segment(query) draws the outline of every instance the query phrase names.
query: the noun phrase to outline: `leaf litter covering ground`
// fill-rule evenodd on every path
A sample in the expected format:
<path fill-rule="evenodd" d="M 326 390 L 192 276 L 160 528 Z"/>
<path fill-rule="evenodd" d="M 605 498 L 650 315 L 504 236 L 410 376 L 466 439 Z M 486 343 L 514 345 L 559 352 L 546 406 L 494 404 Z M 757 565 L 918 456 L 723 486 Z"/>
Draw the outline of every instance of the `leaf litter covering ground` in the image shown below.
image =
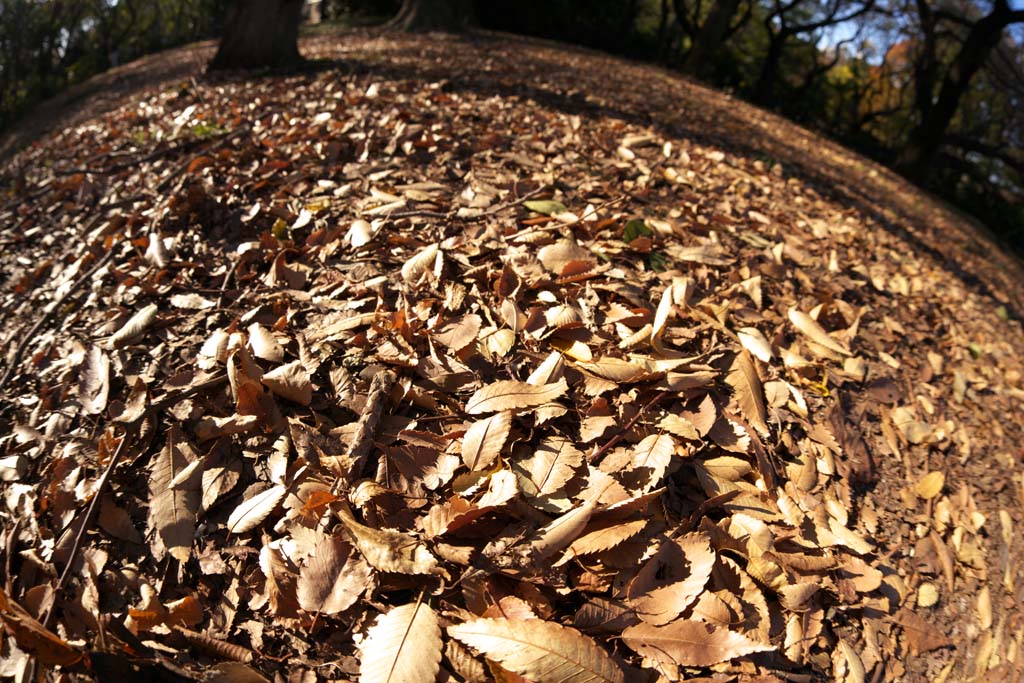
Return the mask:
<path fill-rule="evenodd" d="M 1020 287 L 992 297 L 1000 278 L 954 271 L 892 212 L 872 213 L 835 187 L 791 173 L 776 159 L 736 152 L 734 117 L 766 115 L 643 67 L 508 38 L 450 39 L 351 35 L 308 42 L 306 51 L 337 60 L 305 74 L 173 84 L 39 143 L 6 167 L 20 178 L 4 203 L 5 351 L 2 453 L 3 509 L 0 675 L 24 680 L 31 667 L 76 678 L 145 675 L 165 680 L 610 681 L 1010 680 L 1020 676 L 1022 653 L 1021 501 L 1021 330 L 1015 307 Z M 680 101 L 687 119 L 720 124 L 697 135 L 678 119 Z M 834 171 L 841 153 L 821 142 L 821 168 Z M 970 264 L 962 226 L 952 247 Z"/>

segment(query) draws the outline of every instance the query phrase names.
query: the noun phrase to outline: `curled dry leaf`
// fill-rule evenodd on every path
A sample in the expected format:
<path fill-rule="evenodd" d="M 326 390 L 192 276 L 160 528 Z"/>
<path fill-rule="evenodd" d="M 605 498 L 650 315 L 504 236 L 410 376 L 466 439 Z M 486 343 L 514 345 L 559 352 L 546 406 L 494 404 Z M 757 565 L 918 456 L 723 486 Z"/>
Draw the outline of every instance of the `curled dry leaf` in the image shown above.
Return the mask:
<path fill-rule="evenodd" d="M 145 332 L 155 320 L 158 310 L 157 304 L 149 304 L 134 315 L 119 329 L 107 340 L 107 348 L 116 349 L 133 340 Z"/>
<path fill-rule="evenodd" d="M 788 318 L 796 328 L 813 342 L 829 350 L 844 356 L 849 356 L 853 355 L 846 347 L 827 333 L 816 320 L 795 307 L 791 307 L 788 311 Z"/>
<path fill-rule="evenodd" d="M 249 343 L 254 356 L 261 359 L 277 363 L 283 362 L 284 358 L 284 350 L 274 335 L 264 327 L 258 323 L 252 323 L 247 329 L 249 336 Z"/>
<path fill-rule="evenodd" d="M 101 413 L 106 407 L 109 394 L 110 359 L 104 351 L 97 345 L 92 345 L 86 355 L 79 374 L 78 387 L 78 396 L 83 410 L 86 414 L 93 415 Z"/>
<path fill-rule="evenodd" d="M 351 247 L 356 248 L 366 245 L 372 240 L 374 233 L 374 229 L 370 223 L 362 219 L 355 219 L 351 224 L 345 236 L 345 240 Z"/>
<path fill-rule="evenodd" d="M 279 366 L 263 375 L 261 380 L 274 394 L 308 407 L 311 402 L 313 389 L 310 375 L 300 360 L 296 360 L 287 364 Z"/>
<path fill-rule="evenodd" d="M 438 243 L 434 243 L 422 249 L 404 263 L 401 269 L 401 274 L 404 281 L 409 284 L 414 284 L 418 282 L 427 274 L 436 270 L 441 262 L 441 254 Z"/>
<path fill-rule="evenodd" d="M 384 529 L 375 529 L 359 523 L 347 508 L 342 508 L 342 520 L 352 537 L 357 548 L 369 564 L 380 571 L 408 574 L 431 574 L 438 570 L 437 561 L 424 544 L 415 537 L 405 533 Z"/>
<path fill-rule="evenodd" d="M 532 558 L 538 560 L 543 559 L 569 546 L 582 532 L 593 513 L 597 504 L 592 501 L 585 501 L 582 505 L 567 512 L 557 518 L 537 531 L 529 542 Z"/>
<path fill-rule="evenodd" d="M 489 659 L 498 662 L 505 669 L 537 683 L 568 681 L 575 683 L 624 683 L 625 677 L 621 667 L 591 639 L 573 628 L 538 619 L 479 619 L 448 627 L 448 635 L 479 652 Z"/>
<path fill-rule="evenodd" d="M 758 643 L 738 633 L 700 622 L 681 619 L 662 626 L 643 623 L 625 629 L 622 634 L 623 641 L 632 649 L 645 658 L 664 665 L 677 666 L 709 666 L 753 653 L 774 650 L 772 646 Z"/>
<path fill-rule="evenodd" d="M 764 363 L 769 363 L 774 356 L 771 345 L 761 332 L 757 328 L 749 327 L 743 327 L 736 332 L 742 346 L 753 355 Z"/>
<path fill-rule="evenodd" d="M 557 274 L 561 274 L 566 265 L 575 262 L 593 260 L 593 256 L 590 251 L 579 245 L 576 241 L 565 239 L 541 248 L 538 253 L 538 258 L 546 269 Z"/>
<path fill-rule="evenodd" d="M 560 379 L 556 382 L 539 386 L 524 382 L 513 380 L 501 380 L 481 388 L 471 396 L 466 405 L 465 411 L 471 415 L 517 409 L 533 408 L 553 401 L 562 396 L 567 390 L 567 385 L 564 379 Z"/>
<path fill-rule="evenodd" d="M 442 651 L 441 630 L 436 614 L 424 601 L 399 606 L 378 617 L 368 631 L 359 648 L 359 659 L 360 683 L 422 683 L 435 680 L 439 670 Z"/>

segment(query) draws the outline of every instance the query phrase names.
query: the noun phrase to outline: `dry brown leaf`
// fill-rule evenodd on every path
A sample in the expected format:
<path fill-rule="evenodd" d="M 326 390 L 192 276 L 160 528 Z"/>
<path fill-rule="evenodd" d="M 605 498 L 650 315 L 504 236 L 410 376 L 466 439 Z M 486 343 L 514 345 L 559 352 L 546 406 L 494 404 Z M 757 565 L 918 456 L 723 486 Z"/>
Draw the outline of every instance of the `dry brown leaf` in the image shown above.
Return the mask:
<path fill-rule="evenodd" d="M 254 356 L 261 359 L 276 363 L 281 363 L 284 359 L 284 349 L 273 334 L 260 324 L 254 322 L 247 329 L 249 337 L 249 344 Z"/>
<path fill-rule="evenodd" d="M 155 320 L 159 308 L 157 304 L 149 304 L 134 315 L 119 329 L 107 340 L 107 348 L 112 349 L 116 349 L 133 340 L 143 334 Z"/>
<path fill-rule="evenodd" d="M 545 246 L 538 251 L 537 257 L 546 269 L 556 274 L 561 274 L 566 265 L 574 262 L 583 261 L 593 262 L 594 258 L 590 251 L 581 246 L 575 240 L 561 240 L 555 243 Z"/>
<path fill-rule="evenodd" d="M 945 476 L 943 472 L 938 470 L 930 472 L 920 479 L 914 486 L 914 491 L 918 497 L 926 500 L 934 498 L 940 494 L 945 484 Z"/>
<path fill-rule="evenodd" d="M 937 628 L 915 612 L 905 608 L 896 615 L 895 619 L 904 630 L 906 636 L 908 649 L 911 655 L 916 656 L 937 649 L 951 645 L 952 641 Z"/>
<path fill-rule="evenodd" d="M 513 468 L 519 479 L 519 487 L 527 497 L 534 499 L 552 495 L 562 490 L 566 484 L 577 472 L 582 465 L 584 458 L 583 453 L 574 447 L 571 441 L 563 437 L 547 437 L 539 444 L 531 457 L 513 463 Z"/>
<path fill-rule="evenodd" d="M 359 647 L 359 659 L 360 683 L 422 683 L 435 680 L 439 670 L 442 652 L 441 629 L 435 612 L 424 601 L 399 606 L 379 616 L 368 630 Z"/>
<path fill-rule="evenodd" d="M 498 662 L 504 668 L 537 683 L 568 681 L 575 683 L 624 683 L 624 673 L 611 657 L 591 639 L 572 628 L 551 622 L 534 619 L 479 619 L 447 627 L 450 636 L 479 652 L 489 659 Z"/>
<path fill-rule="evenodd" d="M 774 650 L 772 646 L 760 644 L 738 633 L 700 622 L 682 619 L 660 627 L 645 622 L 625 629 L 622 634 L 623 641 L 631 648 L 646 659 L 661 665 L 702 667 L 709 666 L 753 653 Z"/>
<path fill-rule="evenodd" d="M 813 342 L 840 355 L 850 356 L 853 354 L 846 347 L 827 333 L 817 321 L 795 307 L 791 307 L 788 312 L 789 319 L 796 328 Z"/>
<path fill-rule="evenodd" d="M 757 328 L 749 327 L 743 327 L 736 332 L 742 346 L 753 355 L 765 363 L 769 363 L 773 357 L 773 353 L 771 345 L 761 332 Z"/>
<path fill-rule="evenodd" d="M 733 388 L 735 398 L 745 419 L 763 436 L 767 436 L 769 432 L 767 422 L 767 409 L 765 404 L 764 391 L 761 380 L 753 361 L 746 350 L 741 350 L 735 357 L 726 378 L 726 382 Z"/>
<path fill-rule="evenodd" d="M 337 536 L 331 537 L 324 535 L 314 546 L 312 554 L 300 571 L 297 587 L 297 597 L 300 605 L 304 610 L 330 615 L 342 612 L 354 604 L 368 586 L 372 571 L 368 564 L 354 553 L 354 547 L 346 540 Z"/>
<path fill-rule="evenodd" d="M 405 262 L 401 269 L 401 274 L 404 281 L 409 284 L 415 284 L 421 280 L 424 276 L 435 271 L 441 263 L 442 256 L 439 248 L 439 244 L 435 243 L 422 249 Z"/>
<path fill-rule="evenodd" d="M 244 662 L 221 662 L 211 667 L 203 673 L 203 683 L 270 683 L 270 680 Z"/>
<path fill-rule="evenodd" d="M 639 484 L 638 488 L 640 492 L 645 493 L 654 488 L 659 484 L 671 462 L 677 444 L 674 438 L 666 434 L 654 434 L 646 437 L 630 449 L 630 454 L 632 474 L 643 476 L 643 482 L 623 481 L 629 488 L 629 484 Z"/>
<path fill-rule="evenodd" d="M 495 461 L 500 453 L 509 435 L 511 424 L 511 412 L 504 411 L 478 421 L 471 425 L 464 435 L 461 450 L 463 462 L 471 470 L 485 469 Z"/>
<path fill-rule="evenodd" d="M 370 565 L 381 571 L 409 574 L 430 574 L 438 571 L 437 560 L 422 542 L 410 534 L 384 529 L 375 529 L 359 523 L 348 509 L 343 507 L 341 511 L 343 523 L 352 536 L 356 547 Z"/>
<path fill-rule="evenodd" d="M 185 482 L 179 482 L 176 487 L 171 484 L 191 463 L 195 458 L 191 448 L 184 441 L 176 426 L 168 432 L 166 445 L 155 458 L 151 471 L 150 484 L 149 528 L 156 531 L 152 545 L 156 557 L 162 557 L 165 550 L 180 562 L 186 562 L 190 556 L 194 533 L 196 515 L 201 498 L 198 475 Z"/>
<path fill-rule="evenodd" d="M 625 383 L 633 381 L 646 374 L 646 370 L 641 366 L 620 358 L 606 356 L 587 363 L 579 363 L 577 366 L 602 378 L 617 382 Z"/>
<path fill-rule="evenodd" d="M 537 407 L 555 400 L 563 395 L 568 388 L 564 379 L 560 379 L 556 382 L 539 386 L 515 380 L 501 380 L 483 387 L 473 394 L 467 402 L 465 411 L 472 415 L 484 413 Z"/>
<path fill-rule="evenodd" d="M 233 534 L 244 534 L 259 526 L 280 504 L 288 493 L 288 487 L 283 485 L 276 485 L 257 494 L 248 499 L 243 501 L 236 507 L 227 520 L 227 530 Z"/>
<path fill-rule="evenodd" d="M 581 533 L 592 515 L 597 504 L 592 501 L 585 501 L 583 504 L 563 514 L 537 531 L 530 540 L 529 547 L 533 559 L 543 559 L 569 546 Z"/>
<path fill-rule="evenodd" d="M 456 320 L 448 323 L 443 326 L 433 335 L 436 340 L 447 347 L 453 352 L 458 352 L 476 340 L 482 325 L 480 316 L 473 314 L 468 314 Z"/>
<path fill-rule="evenodd" d="M 647 526 L 647 520 L 642 519 L 623 522 L 616 520 L 601 521 L 586 528 L 569 547 L 569 551 L 566 555 L 566 560 L 574 556 L 601 552 L 608 550 L 633 537 L 640 533 Z"/>
<path fill-rule="evenodd" d="M 312 399 L 312 385 L 310 375 L 301 361 L 297 360 L 287 364 L 279 366 L 263 375 L 261 380 L 274 394 L 308 407 Z"/>
<path fill-rule="evenodd" d="M 37 658 L 39 662 L 47 666 L 70 666 L 82 660 L 83 654 L 45 627 L 28 612 L 0 590 L 0 621 L 4 628 L 21 650 Z"/>
<path fill-rule="evenodd" d="M 226 417 L 205 417 L 198 422 L 195 430 L 198 441 L 202 442 L 228 435 L 248 432 L 254 429 L 260 422 L 260 418 L 256 415 L 248 415 L 234 414 Z"/>
<path fill-rule="evenodd" d="M 706 586 L 715 562 L 715 553 L 711 550 L 708 538 L 700 533 L 691 533 L 676 539 L 664 539 L 653 556 L 645 563 L 626 589 L 626 598 L 642 620 L 655 625 L 664 625 L 676 618 L 696 599 Z"/>
<path fill-rule="evenodd" d="M 96 415 L 102 412 L 106 407 L 109 394 L 110 360 L 106 353 L 97 345 L 92 345 L 86 354 L 78 377 L 78 398 L 84 412 L 90 415 Z"/>

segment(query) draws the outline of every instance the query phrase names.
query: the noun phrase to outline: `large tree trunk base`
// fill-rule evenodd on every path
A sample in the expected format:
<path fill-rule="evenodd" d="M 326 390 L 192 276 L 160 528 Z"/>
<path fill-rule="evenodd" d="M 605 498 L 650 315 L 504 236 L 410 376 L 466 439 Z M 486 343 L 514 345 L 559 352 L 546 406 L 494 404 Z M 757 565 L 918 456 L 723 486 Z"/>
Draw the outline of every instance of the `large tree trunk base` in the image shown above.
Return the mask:
<path fill-rule="evenodd" d="M 296 66 L 303 62 L 297 46 L 298 27 L 300 22 L 303 0 L 237 0 L 229 7 L 226 18 L 224 35 L 217 52 L 209 65 L 209 70 L 243 69 Z"/>
<path fill-rule="evenodd" d="M 388 29 L 405 32 L 440 32 L 457 33 L 466 30 L 473 22 L 472 0 L 404 0 L 400 11 L 387 25 Z"/>

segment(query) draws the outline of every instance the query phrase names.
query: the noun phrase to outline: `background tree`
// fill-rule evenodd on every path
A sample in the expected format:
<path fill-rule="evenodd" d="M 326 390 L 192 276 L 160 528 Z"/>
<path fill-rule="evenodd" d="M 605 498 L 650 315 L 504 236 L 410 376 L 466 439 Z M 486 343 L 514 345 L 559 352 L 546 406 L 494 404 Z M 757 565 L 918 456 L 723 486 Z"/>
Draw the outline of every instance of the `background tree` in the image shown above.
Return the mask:
<path fill-rule="evenodd" d="M 474 22 L 474 4 L 472 0 L 404 0 L 398 13 L 390 23 L 390 27 L 399 30 L 414 32 L 440 31 L 445 32 L 460 32 Z"/>
<path fill-rule="evenodd" d="M 211 70 L 224 69 L 271 67 L 292 65 L 301 61 L 298 45 L 298 30 L 302 12 L 303 0 L 235 0 L 229 5 L 224 21 L 224 33 L 217 51 L 209 66 Z"/>
<path fill-rule="evenodd" d="M 814 43 L 818 43 L 816 34 L 824 29 L 843 23 L 848 23 L 872 10 L 875 4 L 875 0 L 861 0 L 853 2 L 849 0 L 772 0 L 770 10 L 765 16 L 763 22 L 768 38 L 767 50 L 761 60 L 760 72 L 753 88 L 753 98 L 764 105 L 773 103 L 775 86 L 780 78 L 785 50 L 793 38 L 809 35 Z"/>
<path fill-rule="evenodd" d="M 999 43 L 1006 28 L 1015 23 L 1024 22 L 1024 9 L 1012 10 L 1006 0 L 995 0 L 987 14 L 977 18 L 978 8 L 971 4 L 955 9 L 933 5 L 930 0 L 915 0 L 919 50 L 914 68 L 916 124 L 910 132 L 896 162 L 896 167 L 910 177 L 920 180 L 926 178 L 960 104 L 974 77 Z M 941 49 L 944 41 L 957 42 L 948 63 L 943 66 Z"/>

